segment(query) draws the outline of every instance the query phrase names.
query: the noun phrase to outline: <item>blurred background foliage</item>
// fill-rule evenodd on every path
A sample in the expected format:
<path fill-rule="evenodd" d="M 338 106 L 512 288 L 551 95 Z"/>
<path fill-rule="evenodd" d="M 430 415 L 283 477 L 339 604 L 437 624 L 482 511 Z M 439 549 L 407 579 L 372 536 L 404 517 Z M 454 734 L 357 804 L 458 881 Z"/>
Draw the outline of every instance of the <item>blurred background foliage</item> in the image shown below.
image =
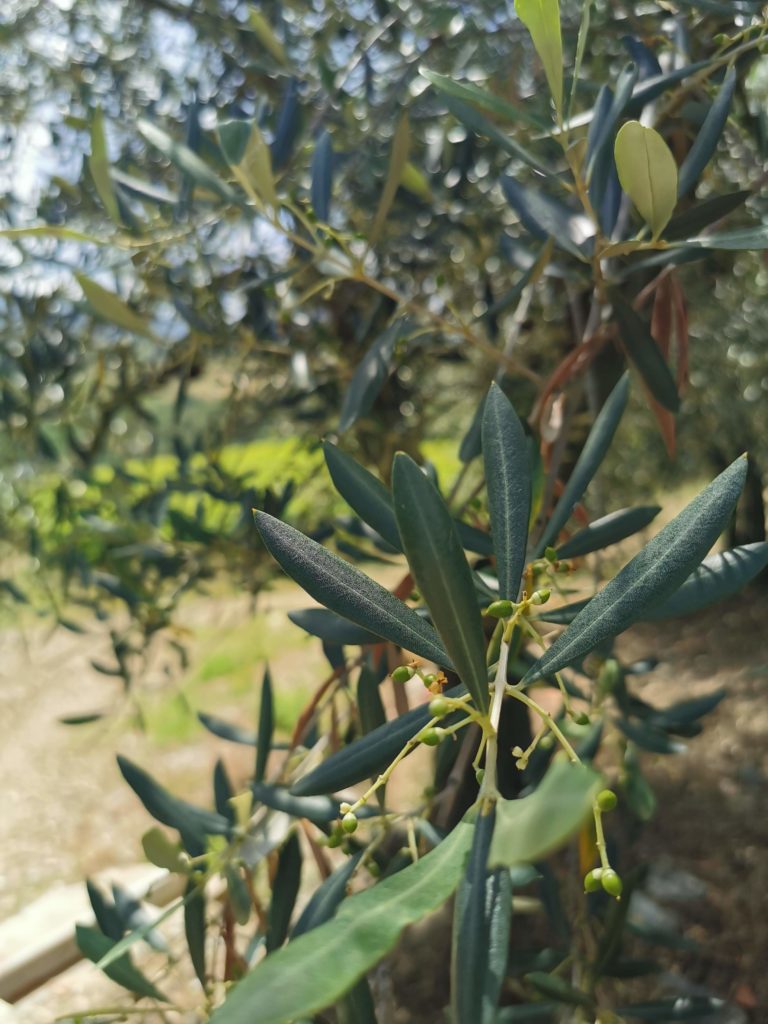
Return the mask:
<path fill-rule="evenodd" d="M 28 602 L 70 629 L 91 628 L 95 615 L 112 631 L 114 660 L 102 669 L 129 684 L 147 646 L 172 620 L 182 594 L 220 575 L 256 593 L 273 570 L 252 535 L 251 508 L 260 507 L 322 534 L 343 509 L 333 504 L 317 444 L 347 426 L 344 443 L 384 476 L 395 448 L 429 455 L 447 482 L 459 466 L 453 455 L 492 376 L 500 375 L 521 414 L 527 414 L 583 336 L 592 283 L 529 233 L 499 185 L 504 174 L 537 187 L 542 177 L 510 139 L 524 136 L 538 159 L 554 165 L 563 155 L 547 131 L 549 100 L 529 37 L 509 4 L 307 0 L 247 4 L 237 0 L 8 0 L 0 14 L 0 229 L 0 504 L 4 569 L 0 599 L 12 607 Z M 672 459 L 639 386 L 603 478 L 599 512 L 653 492 L 682 476 L 702 477 L 748 447 L 754 458 L 753 485 L 739 540 L 760 539 L 762 474 L 768 464 L 766 304 L 768 273 L 763 252 L 712 252 L 675 270 L 690 323 L 689 376 Z M 631 59 L 639 82 L 673 76 L 655 106 L 656 123 L 681 163 L 707 113 L 715 90 L 697 64 L 743 43 L 731 116 L 695 199 L 746 190 L 729 227 L 765 222 L 768 65 L 752 35 L 760 3 L 668 0 L 640 4 L 597 1 L 578 87 L 577 111 L 591 108 L 604 81 L 617 81 Z M 622 365 L 617 349 L 609 345 L 587 370 L 563 375 L 537 420 L 576 451 Z M 429 85 L 420 67 L 481 87 L 522 113 L 515 126 Z M 574 54 L 582 3 L 561 3 L 567 53 Z"/>

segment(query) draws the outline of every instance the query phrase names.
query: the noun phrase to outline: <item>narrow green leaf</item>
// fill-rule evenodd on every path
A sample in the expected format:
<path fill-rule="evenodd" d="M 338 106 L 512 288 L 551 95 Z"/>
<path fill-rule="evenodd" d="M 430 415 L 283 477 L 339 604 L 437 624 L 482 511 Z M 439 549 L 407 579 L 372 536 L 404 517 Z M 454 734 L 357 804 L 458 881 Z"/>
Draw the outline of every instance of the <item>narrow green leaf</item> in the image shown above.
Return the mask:
<path fill-rule="evenodd" d="M 659 506 L 640 506 L 616 511 L 593 521 L 589 526 L 577 533 L 557 549 L 558 557 L 562 559 L 581 557 L 589 553 L 606 548 L 631 536 L 648 526 L 661 510 Z"/>
<path fill-rule="evenodd" d="M 550 999 L 555 999 L 561 1003 L 594 1009 L 594 1001 L 588 994 L 574 987 L 564 979 L 556 975 L 539 972 L 532 972 L 525 975 L 525 979 L 538 992 Z"/>
<path fill-rule="evenodd" d="M 568 117 L 570 121 L 574 105 L 578 86 L 578 82 L 583 62 L 590 25 L 592 0 L 582 0 L 582 6 L 572 78 L 571 88 L 568 106 Z"/>
<path fill-rule="evenodd" d="M 665 239 L 671 241 L 692 238 L 710 225 L 724 218 L 737 209 L 741 207 L 752 194 L 749 190 L 742 190 L 737 192 L 714 196 L 703 201 L 695 204 L 682 213 L 672 218 L 665 231 Z"/>
<path fill-rule="evenodd" d="M 271 148 L 272 163 L 275 170 L 280 171 L 286 167 L 293 153 L 300 128 L 301 120 L 301 109 L 299 101 L 299 83 L 297 77 L 292 77 L 286 86 L 275 129 L 274 138 Z"/>
<path fill-rule="evenodd" d="M 220 178 L 188 147 L 176 141 L 159 127 L 144 119 L 140 119 L 136 125 L 143 137 L 172 163 L 190 177 L 194 183 L 216 194 L 223 200 L 234 203 L 238 203 L 238 197 L 234 190 Z"/>
<path fill-rule="evenodd" d="M 280 850 L 277 869 L 272 888 L 272 897 L 269 909 L 266 943 L 267 953 L 272 952 L 283 944 L 288 934 L 290 921 L 299 891 L 302 867 L 302 854 L 297 832 L 293 829 Z"/>
<path fill-rule="evenodd" d="M 491 556 L 494 552 L 493 542 L 489 533 L 455 518 L 454 524 L 461 546 L 467 551 L 486 556 Z"/>
<path fill-rule="evenodd" d="M 330 205 L 333 181 L 333 170 L 334 156 L 331 136 L 325 129 L 321 134 L 316 143 L 311 166 L 311 204 L 317 219 L 323 223 L 327 223 L 330 215 Z"/>
<path fill-rule="evenodd" d="M 572 664 L 606 640 L 617 635 L 641 618 L 649 609 L 674 593 L 701 561 L 728 523 L 745 480 L 747 468 L 747 457 L 741 457 L 711 483 L 595 596 L 524 677 L 527 683 Z"/>
<path fill-rule="evenodd" d="M 380 693 L 381 674 L 375 672 L 364 663 L 360 671 L 357 684 L 357 707 L 363 734 L 367 735 L 386 723 L 386 715 Z"/>
<path fill-rule="evenodd" d="M 539 557 L 549 545 L 554 544 L 560 531 L 567 522 L 573 510 L 600 466 L 609 448 L 627 403 L 629 391 L 629 378 L 625 373 L 612 391 L 596 419 L 566 486 L 536 547 L 535 557 Z"/>
<path fill-rule="evenodd" d="M 614 314 L 619 330 L 619 337 L 630 359 L 640 374 L 648 390 L 655 400 L 670 412 L 679 411 L 679 398 L 675 381 L 660 349 L 643 320 L 617 290 L 611 290 L 610 296 Z"/>
<path fill-rule="evenodd" d="M 557 246 L 583 261 L 595 231 L 594 225 L 585 215 L 572 209 L 538 189 L 522 186 L 509 176 L 501 178 L 502 190 L 507 200 L 518 215 L 524 228 L 536 238 L 543 240 L 552 239 Z"/>
<path fill-rule="evenodd" d="M 704 696 L 678 702 L 664 709 L 653 712 L 647 720 L 650 724 L 660 728 L 672 730 L 690 725 L 711 712 L 719 705 L 726 695 L 726 689 L 720 689 Z"/>
<path fill-rule="evenodd" d="M 368 237 L 369 248 L 373 249 L 377 244 L 399 186 L 404 169 L 408 161 L 410 146 L 410 129 L 408 115 L 404 112 L 399 121 L 393 140 L 388 170 L 377 210 Z"/>
<path fill-rule="evenodd" d="M 447 96 L 444 101 L 449 111 L 466 127 L 476 134 L 487 138 L 493 142 L 503 151 L 546 176 L 552 174 L 551 170 L 542 164 L 540 160 L 512 138 L 500 130 L 482 114 L 469 104 L 454 97 Z"/>
<path fill-rule="evenodd" d="M 434 629 L 413 610 L 359 570 L 286 524 L 262 512 L 255 512 L 256 525 L 267 548 L 284 570 L 316 600 L 340 615 L 418 655 L 445 667 L 451 667 L 451 662 Z"/>
<path fill-rule="evenodd" d="M 682 753 L 686 748 L 684 744 L 672 739 L 665 730 L 648 724 L 640 720 L 630 720 L 619 716 L 615 721 L 617 725 L 624 735 L 639 747 L 644 750 L 655 753 L 668 755 Z"/>
<path fill-rule="evenodd" d="M 694 613 L 712 604 L 735 595 L 768 565 L 768 542 L 759 542 L 738 547 L 706 558 L 681 587 L 663 601 L 647 610 L 642 617 L 644 621 L 654 621 Z"/>
<path fill-rule="evenodd" d="M 482 445 L 486 483 L 499 587 L 499 599 L 518 601 L 521 578 L 525 566 L 528 530 L 531 506 L 531 482 L 527 438 L 514 409 L 498 385 L 492 384 L 485 402 L 482 427 Z"/>
<path fill-rule="evenodd" d="M 593 798 L 602 782 L 600 776 L 585 764 L 575 764 L 557 757 L 532 795 L 514 800 L 500 800 L 497 804 L 496 822 L 489 858 L 489 868 L 506 867 L 538 861 L 565 843 L 579 828 L 590 813 Z"/>
<path fill-rule="evenodd" d="M 202 888 L 190 880 L 185 893 L 184 914 L 184 925 L 188 951 L 196 976 L 205 990 L 207 986 L 205 941 L 206 935 L 206 909 L 204 892 Z"/>
<path fill-rule="evenodd" d="M 400 537 L 389 491 L 381 481 L 335 445 L 326 441 L 322 444 L 325 460 L 335 488 L 357 515 L 396 550 L 402 550 Z"/>
<path fill-rule="evenodd" d="M 211 733 L 216 736 L 241 745 L 257 746 L 257 738 L 255 733 L 203 712 L 198 712 L 197 716 L 202 725 Z"/>
<path fill-rule="evenodd" d="M 214 804 L 216 811 L 224 817 L 234 826 L 235 822 L 234 811 L 230 803 L 235 794 L 224 763 L 221 758 L 218 758 L 214 767 L 213 783 L 214 797 Z"/>
<path fill-rule="evenodd" d="M 251 5 L 248 14 L 248 26 L 257 37 L 265 49 L 276 62 L 283 66 L 288 65 L 288 59 L 283 45 L 264 15 L 256 6 Z"/>
<path fill-rule="evenodd" d="M 135 967 L 127 953 L 102 968 L 105 975 L 116 983 L 139 996 L 167 1002 L 167 998 Z M 86 958 L 97 964 L 109 952 L 115 947 L 115 942 L 96 929 L 76 924 L 75 934 L 77 946 Z"/>
<path fill-rule="evenodd" d="M 657 239 L 670 219 L 677 201 L 678 173 L 674 157 L 662 137 L 653 129 L 645 127 L 637 121 L 631 121 L 624 124 L 617 134 L 614 150 L 616 165 L 622 189 L 627 194 L 650 229 L 653 239 Z"/>
<path fill-rule="evenodd" d="M 403 929 L 437 908 L 451 895 L 459 880 L 474 829 L 461 822 L 438 847 L 414 864 L 385 879 L 369 890 L 346 899 L 335 917 L 267 957 L 231 991 L 223 1005 L 213 1012 L 210 1024 L 285 1024 L 301 1017 L 307 1017 L 332 1004 L 354 984 L 393 947 Z"/>
<path fill-rule="evenodd" d="M 230 827 L 229 822 L 222 816 L 214 812 L 204 810 L 174 796 L 161 786 L 144 771 L 125 757 L 118 755 L 117 760 L 121 772 L 127 783 L 135 792 L 148 812 L 161 823 L 178 830 L 184 836 L 193 837 L 204 845 L 206 835 L 227 835 Z"/>
<path fill-rule="evenodd" d="M 382 639 L 325 608 L 311 608 L 287 613 L 289 620 L 311 635 L 319 638 L 328 643 L 339 645 L 367 645 L 380 643 Z"/>
<path fill-rule="evenodd" d="M 271 750 L 274 731 L 274 706 L 272 685 L 270 672 L 268 666 L 264 670 L 261 690 L 257 736 L 257 748 L 254 778 L 257 783 L 262 782 L 265 776 L 269 755 Z"/>
<path fill-rule="evenodd" d="M 638 77 L 638 68 L 634 63 L 630 63 L 622 70 L 617 81 L 615 94 L 607 86 L 603 86 L 594 109 L 594 116 L 589 128 L 587 144 L 587 177 L 592 179 L 597 164 L 612 139 L 617 124 L 630 98 Z"/>
<path fill-rule="evenodd" d="M 137 313 L 117 295 L 81 274 L 75 274 L 76 279 L 93 311 L 101 318 L 122 328 L 154 340 L 154 335 L 142 316 Z"/>
<path fill-rule="evenodd" d="M 560 17 L 559 0 L 515 0 L 515 9 L 518 16 L 530 31 L 534 46 L 542 62 L 559 120 L 563 117 L 563 56 Z"/>
<path fill-rule="evenodd" d="M 688 193 L 696 184 L 701 174 L 713 155 L 726 124 L 737 80 L 736 68 L 732 67 L 727 73 L 716 98 L 712 104 L 694 142 L 679 171 L 678 194 L 682 196 Z"/>
<path fill-rule="evenodd" d="M 541 620 L 555 624 L 564 625 L 570 624 L 576 617 L 589 603 L 590 599 L 584 599 L 579 601 L 560 606 L 561 607 L 546 608 L 538 612 L 536 617 Z"/>
<path fill-rule="evenodd" d="M 629 1021 L 658 1022 L 658 1024 L 671 1024 L 678 1021 L 700 1021 L 710 1016 L 721 1018 L 726 1004 L 724 1000 L 718 998 L 705 996 L 690 996 L 622 1006 L 617 1011 L 620 1017 Z"/>
<path fill-rule="evenodd" d="M 502 99 L 470 82 L 458 82 L 449 77 L 421 67 L 418 74 L 427 79 L 438 91 L 462 101 L 473 104 L 513 123 L 521 122 L 540 131 L 548 132 L 549 128 L 546 122 L 531 115 L 525 110 L 508 103 Z"/>
<path fill-rule="evenodd" d="M 292 940 L 307 932 L 324 924 L 332 918 L 338 907 L 347 895 L 347 885 L 362 857 L 364 851 L 360 851 L 349 857 L 325 879 L 319 887 L 315 889 L 308 903 L 302 912 L 291 933 Z"/>
<path fill-rule="evenodd" d="M 122 221 L 111 177 L 104 130 L 104 120 L 102 110 L 97 107 L 93 112 L 91 127 L 91 151 L 88 161 L 89 168 L 94 185 L 103 205 L 109 216 L 118 226 L 122 228 Z"/>
<path fill-rule="evenodd" d="M 404 317 L 389 325 L 373 342 L 366 352 L 356 369 L 345 393 L 340 414 L 339 433 L 345 432 L 362 416 L 366 415 L 371 409 L 377 396 L 392 372 L 392 362 L 397 345 L 409 329 L 409 323 Z"/>
<path fill-rule="evenodd" d="M 110 238 L 106 235 L 98 237 L 69 228 L 53 225 L 36 225 L 38 226 L 0 229 L 0 237 L 14 239 L 31 237 L 47 237 L 65 240 L 78 241 L 98 245 L 106 245 L 111 244 Z"/>
<path fill-rule="evenodd" d="M 506 969 L 512 906 L 512 890 L 509 870 L 489 871 L 487 867 L 496 814 L 494 810 L 488 814 L 477 814 L 472 846 L 465 873 L 458 887 L 454 911 L 451 975 L 451 1004 L 454 1024 L 495 1024 L 497 1006 Z"/>
<path fill-rule="evenodd" d="M 702 70 L 711 66 L 711 60 L 705 60 L 692 63 L 657 76 L 639 82 L 633 92 L 632 98 L 627 108 L 627 115 L 632 116 L 639 116 L 645 106 L 675 85 Z"/>
<path fill-rule="evenodd" d="M 429 609 L 431 617 L 455 668 L 480 710 L 486 710 L 488 705 L 488 687 L 484 640 L 479 609 L 474 595 L 472 577 L 449 511 L 437 489 L 411 458 L 399 452 L 394 459 L 392 479 L 395 512 L 404 550 L 418 587 Z"/>
<path fill-rule="evenodd" d="M 128 933 L 118 942 L 112 945 L 110 949 L 105 949 L 97 963 L 98 967 L 106 973 L 107 968 L 121 958 L 131 946 L 142 940 L 150 941 L 150 935 L 163 923 L 185 905 L 189 897 L 185 897 L 174 902 L 168 907 L 156 918 L 151 917 L 138 927 Z"/>
<path fill-rule="evenodd" d="M 761 226 L 726 232 L 720 232 L 688 239 L 684 242 L 674 244 L 677 245 L 708 250 L 737 251 L 762 251 L 768 249 L 768 226 L 762 224 Z"/>
<path fill-rule="evenodd" d="M 340 801 L 326 796 L 298 796 L 284 787 L 256 782 L 250 784 L 254 801 L 297 818 L 304 818 L 321 828 L 339 817 Z M 376 813 L 374 809 L 363 808 L 357 816 L 361 818 Z"/>
<path fill-rule="evenodd" d="M 363 976 L 343 998 L 338 1005 L 336 1009 L 338 1024 L 377 1024 L 374 1000 L 367 977 Z"/>
<path fill-rule="evenodd" d="M 276 210 L 280 204 L 275 190 L 270 151 L 257 124 L 251 121 L 235 120 L 222 123 L 218 127 L 218 135 L 222 152 L 238 182 L 252 200 L 266 203 Z"/>
<path fill-rule="evenodd" d="M 162 206 L 175 206 L 179 201 L 179 195 L 153 182 L 149 182 L 129 174 L 117 168 L 111 168 L 111 179 L 118 184 L 125 191 L 144 201 L 149 201 Z"/>
<path fill-rule="evenodd" d="M 416 736 L 431 718 L 427 705 L 422 705 L 375 729 L 362 738 L 334 753 L 316 768 L 293 784 L 290 793 L 300 796 L 327 794 L 343 790 L 383 771 L 410 740 Z M 446 696 L 457 697 L 465 692 L 463 688 L 455 687 L 448 691 Z"/>
<path fill-rule="evenodd" d="M 502 1008 L 498 1013 L 495 1024 L 554 1024 L 556 1016 L 559 1012 L 559 1007 L 554 1003 L 537 1002 Z"/>
<path fill-rule="evenodd" d="M 122 920 L 113 902 L 107 900 L 97 886 L 90 880 L 86 880 L 86 887 L 89 899 L 98 927 L 102 933 L 114 942 L 120 941 L 125 930 Z"/>

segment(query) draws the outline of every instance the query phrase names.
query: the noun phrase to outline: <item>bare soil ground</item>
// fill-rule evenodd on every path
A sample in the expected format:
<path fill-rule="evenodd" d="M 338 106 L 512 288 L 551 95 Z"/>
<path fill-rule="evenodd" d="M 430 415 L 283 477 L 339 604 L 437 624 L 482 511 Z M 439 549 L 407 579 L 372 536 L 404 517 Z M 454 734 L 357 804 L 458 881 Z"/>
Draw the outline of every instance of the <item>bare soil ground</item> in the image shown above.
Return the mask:
<path fill-rule="evenodd" d="M 675 906 L 687 935 L 700 943 L 700 953 L 668 952 L 668 966 L 741 1005 L 755 1024 L 768 1018 L 768 805 L 768 593 L 754 593 L 686 620 L 636 627 L 620 643 L 627 659 L 655 655 L 663 661 L 642 686 L 642 695 L 660 706 L 725 687 L 729 696 L 706 721 L 703 735 L 690 742 L 686 753 L 673 757 L 646 756 L 645 767 L 659 799 L 659 813 L 632 848 L 638 860 L 659 860 L 692 873 L 706 884 L 705 898 Z M 93 671 L 88 660 L 97 655 L 91 638 L 58 633 L 43 643 L 43 631 L 37 627 L 24 637 L 19 632 L 0 633 L 0 782 L 4 796 L 0 830 L 0 919 L 57 883 L 77 881 L 108 865 L 140 861 L 140 838 L 151 822 L 119 775 L 113 756 L 117 748 L 144 765 L 179 794 L 205 803 L 210 799 L 210 770 L 223 749 L 235 773 L 248 767 L 233 760 L 233 748 L 200 731 L 191 742 L 159 744 L 147 736 L 91 726 L 79 731 L 58 724 L 59 716 L 106 704 L 112 683 Z M 243 602 L 222 600 L 193 610 L 190 619 L 221 627 L 244 615 Z M 307 605 L 306 597 L 287 587 L 265 596 L 262 609 L 276 628 L 288 607 Z M 307 669 L 307 650 L 286 650 L 275 671 L 286 682 Z M 226 710 L 235 719 L 236 707 Z"/>

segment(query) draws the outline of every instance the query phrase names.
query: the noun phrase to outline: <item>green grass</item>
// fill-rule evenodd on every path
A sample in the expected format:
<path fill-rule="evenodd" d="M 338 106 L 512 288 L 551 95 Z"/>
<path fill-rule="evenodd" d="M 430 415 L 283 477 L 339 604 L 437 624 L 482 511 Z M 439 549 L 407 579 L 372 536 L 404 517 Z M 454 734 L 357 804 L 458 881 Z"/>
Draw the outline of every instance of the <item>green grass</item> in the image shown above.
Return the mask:
<path fill-rule="evenodd" d="M 204 730 L 197 718 L 197 711 L 204 711 L 254 730 L 258 714 L 258 702 L 264 667 L 269 662 L 273 681 L 276 732 L 283 736 L 290 733 L 301 711 L 328 670 L 318 644 L 290 622 L 283 611 L 251 616 L 246 621 L 223 629 L 208 627 L 197 630 L 192 646 L 192 666 L 173 693 L 144 698 L 143 707 L 148 733 L 160 745 L 190 742 Z"/>

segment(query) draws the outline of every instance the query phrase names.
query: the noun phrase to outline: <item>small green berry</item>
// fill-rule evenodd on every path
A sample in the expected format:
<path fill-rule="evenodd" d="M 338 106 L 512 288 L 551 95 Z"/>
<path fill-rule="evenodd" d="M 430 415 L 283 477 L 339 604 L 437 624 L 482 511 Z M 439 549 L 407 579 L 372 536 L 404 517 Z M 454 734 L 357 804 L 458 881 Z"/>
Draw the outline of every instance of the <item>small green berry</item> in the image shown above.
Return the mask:
<path fill-rule="evenodd" d="M 376 861 L 371 860 L 367 864 L 367 869 L 370 875 L 375 878 L 379 878 L 381 875 L 381 869 Z"/>
<path fill-rule="evenodd" d="M 343 815 L 341 822 L 343 831 L 348 834 L 355 832 L 358 826 L 358 819 L 351 811 Z"/>
<path fill-rule="evenodd" d="M 424 730 L 419 736 L 420 742 L 428 746 L 435 746 L 439 744 L 442 738 L 443 731 L 433 727 L 431 727 Z"/>
<path fill-rule="evenodd" d="M 579 725 L 589 725 L 591 721 L 589 715 L 584 712 L 580 712 L 574 716 L 574 722 Z"/>
<path fill-rule="evenodd" d="M 584 886 L 585 892 L 593 892 L 598 891 L 601 887 L 601 880 L 603 872 L 603 868 L 596 868 L 587 873 L 584 879 Z"/>
<path fill-rule="evenodd" d="M 620 898 L 623 888 L 623 884 L 619 875 L 613 869 L 607 869 L 602 872 L 600 880 L 603 890 L 610 895 L 618 899 Z"/>
<path fill-rule="evenodd" d="M 616 795 L 612 790 L 606 789 L 598 794 L 596 799 L 599 809 L 604 812 L 612 811 L 617 805 L 618 800 Z"/>
<path fill-rule="evenodd" d="M 508 600 L 499 600 L 491 603 L 486 610 L 486 614 L 492 617 L 500 619 L 509 617 L 514 611 L 514 604 Z"/>
<path fill-rule="evenodd" d="M 392 680 L 397 683 L 406 683 L 414 676 L 414 670 L 408 666 L 402 665 L 396 668 L 391 674 Z"/>
<path fill-rule="evenodd" d="M 597 680 L 597 684 L 598 692 L 602 695 L 606 695 L 612 692 L 620 681 L 622 674 L 620 665 L 616 659 L 608 658 L 604 663 L 600 669 Z"/>
<path fill-rule="evenodd" d="M 343 838 L 340 834 L 334 832 L 327 838 L 327 846 L 330 848 L 337 848 L 341 846 Z"/>
<path fill-rule="evenodd" d="M 424 686 L 428 688 L 434 684 L 437 680 L 437 675 L 434 673 L 429 673 L 422 676 L 422 680 L 424 684 Z"/>
<path fill-rule="evenodd" d="M 546 603 L 549 599 L 551 595 L 551 591 L 545 588 L 535 591 L 530 598 L 530 603 L 538 606 Z"/>
<path fill-rule="evenodd" d="M 438 696 L 433 699 L 429 704 L 429 711 L 432 717 L 440 719 L 446 716 L 450 710 L 450 705 L 446 699 Z"/>
<path fill-rule="evenodd" d="M 544 555 L 545 558 L 548 562 L 553 563 L 557 562 L 558 558 L 556 549 L 550 546 L 545 548 Z"/>

